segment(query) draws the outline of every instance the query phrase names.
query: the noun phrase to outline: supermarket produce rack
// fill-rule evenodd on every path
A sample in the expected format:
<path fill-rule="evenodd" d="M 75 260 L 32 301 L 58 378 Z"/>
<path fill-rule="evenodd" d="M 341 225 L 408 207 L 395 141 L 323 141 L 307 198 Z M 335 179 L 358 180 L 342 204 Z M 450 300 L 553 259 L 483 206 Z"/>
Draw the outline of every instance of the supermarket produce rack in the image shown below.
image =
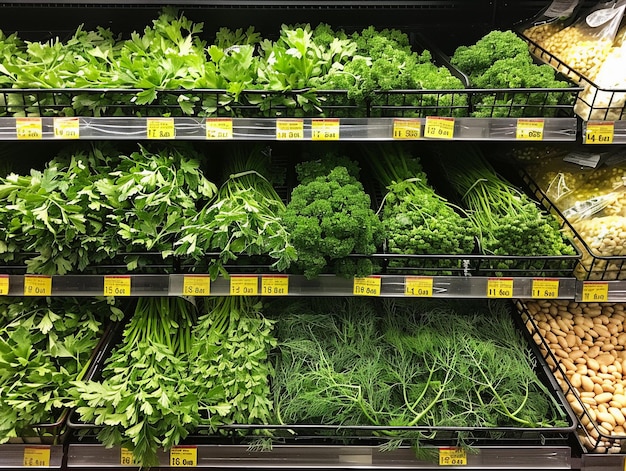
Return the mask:
<path fill-rule="evenodd" d="M 306 20 L 313 23 L 333 18 L 339 26 L 399 26 L 437 34 L 443 48 L 477 39 L 482 33 L 494 27 L 508 26 L 518 19 L 531 15 L 545 5 L 545 0 L 509 1 L 379 0 L 255 0 L 243 2 L 232 0 L 194 1 L 188 0 L 115 2 L 66 0 L 60 2 L 20 1 L 2 2 L 0 29 L 24 31 L 26 37 L 41 38 L 72 31 L 78 18 L 87 25 L 118 21 L 131 29 L 136 22 L 148 18 L 163 5 L 179 6 L 192 16 L 222 26 L 227 17 L 234 24 L 248 24 L 252 14 L 260 27 L 270 29 L 283 22 Z M 439 464 L 417 460 L 409 446 L 385 452 L 375 445 L 274 445 L 272 452 L 251 450 L 249 446 L 232 443 L 209 444 L 200 439 L 175 455 L 164 452 L 160 458 L 162 467 L 259 468 L 316 468 L 443 469 L 453 467 L 461 469 L 623 469 L 624 455 L 592 456 L 581 451 L 571 436 L 572 427 L 559 431 L 556 442 L 519 446 L 525 440 L 515 437 L 475 448 L 477 453 L 458 458 L 447 446 L 438 446 Z M 87 115 L 71 118 L 55 114 L 68 106 L 68 90 L 46 91 L 52 99 L 52 108 L 27 114 L 33 105 L 47 100 L 33 97 L 42 91 L 3 90 L 0 95 L 7 104 L 9 95 L 20 97 L 23 116 L 12 116 L 14 110 L 0 109 L 0 140 L 15 141 L 20 139 L 20 119 L 34 118 L 38 140 L 49 141 L 78 138 L 88 140 L 149 140 L 150 120 L 163 118 L 163 107 L 148 117 L 111 117 Z M 584 299 L 586 285 L 569 274 L 564 276 L 544 273 L 528 276 L 475 273 L 471 276 L 432 275 L 429 296 L 490 298 L 490 289 L 506 290 L 504 298 L 530 298 L 535 297 L 535 281 L 557 281 L 555 299 Z M 0 445 L 0 468 L 34 467 L 25 460 L 39 458 L 42 449 L 48 451 L 43 468 L 132 467 L 122 449 L 106 449 L 99 444 L 71 441 L 64 445 L 14 444 Z M 351 104 L 330 111 L 328 117 L 340 117 L 340 141 L 393 140 L 398 126 L 405 130 L 406 120 L 419 130 L 422 140 L 429 118 L 436 114 L 424 108 L 416 115 L 406 115 L 406 111 L 415 112 L 413 105 L 388 107 L 384 103 L 368 107 L 358 119 L 341 116 Z M 519 142 L 520 118 L 473 118 L 463 114 L 454 117 L 454 140 Z M 49 296 L 100 296 L 105 294 L 108 274 L 51 276 Z M 289 275 L 290 294 L 306 296 L 355 295 L 356 281 L 329 276 L 313 280 Z M 248 117 L 244 109 L 232 119 L 233 135 L 220 139 L 277 141 L 278 122 L 284 117 Z M 129 275 L 133 296 L 181 296 L 185 285 L 185 273 L 163 275 Z M 566 111 L 557 117 L 529 116 L 543 122 L 543 141 L 570 142 L 581 139 L 581 129 L 587 126 Z M 212 117 L 169 117 L 174 134 L 169 139 L 206 140 Z M 381 274 L 378 296 L 410 296 L 411 275 Z M 12 272 L 7 277 L 7 294 L 18 296 L 27 295 L 28 275 Z M 626 288 L 618 282 L 607 282 L 606 302 L 626 299 Z M 229 279 L 212 280 L 211 295 L 233 295 Z M 304 142 L 312 139 L 313 121 L 322 118 L 286 116 L 302 120 Z M 615 122 L 615 142 L 626 142 L 626 123 Z M 263 292 L 263 278 L 273 274 L 244 274 L 255 280 L 258 291 Z M 449 91 L 443 93 L 465 95 L 470 103 L 473 94 L 486 92 L 478 90 Z M 131 95 L 134 90 L 89 92 L 79 92 Z M 395 91 L 389 94 L 420 95 L 429 92 Z M 184 458 L 191 449 L 194 459 Z M 442 25 L 447 28 L 446 35 L 441 34 Z"/>

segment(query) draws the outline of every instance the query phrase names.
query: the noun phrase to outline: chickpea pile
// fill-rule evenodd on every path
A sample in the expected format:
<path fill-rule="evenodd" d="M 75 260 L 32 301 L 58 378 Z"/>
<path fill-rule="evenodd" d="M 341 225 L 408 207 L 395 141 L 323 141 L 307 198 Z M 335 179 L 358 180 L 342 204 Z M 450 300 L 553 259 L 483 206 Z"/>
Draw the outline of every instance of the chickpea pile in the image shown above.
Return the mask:
<path fill-rule="evenodd" d="M 572 301 L 527 301 L 526 307 L 538 330 L 534 332 L 533 337 L 543 354 L 547 353 L 540 338 L 544 338 L 559 364 L 560 371 L 551 356 L 547 356 L 547 362 L 555 372 L 555 376 L 573 410 L 580 419 L 581 427 L 579 434 L 583 445 L 589 450 L 602 453 L 620 453 L 622 440 L 626 438 L 626 333 L 624 326 L 626 305 L 605 303 L 580 303 Z M 561 372 L 562 370 L 576 392 L 570 390 Z"/>

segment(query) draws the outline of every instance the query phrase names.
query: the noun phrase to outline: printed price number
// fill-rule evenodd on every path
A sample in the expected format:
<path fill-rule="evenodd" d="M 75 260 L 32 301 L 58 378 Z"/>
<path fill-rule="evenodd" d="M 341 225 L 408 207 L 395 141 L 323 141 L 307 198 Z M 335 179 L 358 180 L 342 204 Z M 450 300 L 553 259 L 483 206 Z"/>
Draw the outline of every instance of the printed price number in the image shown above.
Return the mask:
<path fill-rule="evenodd" d="M 0 275 L 0 296 L 3 296 L 8 295 L 9 291 L 9 281 L 10 279 L 8 275 Z"/>
<path fill-rule="evenodd" d="M 545 124 L 543 119 L 518 119 L 516 129 L 516 139 L 521 140 L 543 140 L 544 128 L 544 124 Z"/>
<path fill-rule="evenodd" d="M 312 140 L 338 140 L 340 135 L 340 123 L 339 119 L 315 119 L 311 121 L 312 133 Z"/>
<path fill-rule="evenodd" d="M 42 120 L 41 118 L 16 118 L 16 135 L 17 139 L 32 140 L 42 139 L 43 135 Z"/>
<path fill-rule="evenodd" d="M 230 294 L 236 296 L 254 296 L 258 295 L 258 276 L 238 276 L 232 275 L 230 281 Z"/>
<path fill-rule="evenodd" d="M 582 290 L 582 300 L 585 302 L 604 302 L 608 301 L 609 284 L 605 282 L 584 282 Z"/>
<path fill-rule="evenodd" d="M 40 275 L 24 275 L 24 296 L 50 296 L 52 289 L 52 279 L 50 276 Z"/>
<path fill-rule="evenodd" d="M 513 298 L 513 278 L 489 278 L 487 284 L 487 298 Z"/>
<path fill-rule="evenodd" d="M 170 467 L 197 467 L 197 448 L 192 446 L 188 447 L 182 447 L 173 447 L 170 451 Z"/>
<path fill-rule="evenodd" d="M 281 140 L 289 140 L 304 139 L 304 125 L 303 120 L 297 119 L 280 119 L 276 121 L 276 139 Z"/>
<path fill-rule="evenodd" d="M 53 122 L 54 136 L 55 138 L 64 139 L 79 139 L 80 135 L 80 125 L 78 117 L 73 117 L 69 118 L 54 118 Z"/>
<path fill-rule="evenodd" d="M 104 296 L 131 296 L 131 276 L 104 276 Z"/>
<path fill-rule="evenodd" d="M 353 290 L 353 294 L 359 296 L 380 296 L 381 286 L 381 278 L 376 276 L 369 277 L 354 278 Z"/>
<path fill-rule="evenodd" d="M 205 121 L 206 129 L 206 139 L 214 139 L 218 140 L 223 139 L 233 139 L 233 124 L 232 119 L 228 118 L 222 118 L 218 119 L 214 118 L 210 118 Z"/>
<path fill-rule="evenodd" d="M 417 120 L 407 120 L 395 119 L 393 122 L 393 138 L 401 140 L 402 139 L 419 139 L 421 136 L 421 121 Z"/>
<path fill-rule="evenodd" d="M 427 297 L 431 297 L 433 292 L 433 278 L 429 277 L 405 277 L 405 295 L 408 296 Z"/>
<path fill-rule="evenodd" d="M 50 447 L 44 446 L 38 446 L 36 447 L 24 447 L 23 464 L 24 467 L 50 467 Z"/>
<path fill-rule="evenodd" d="M 121 451 L 120 460 L 120 464 L 123 466 L 140 466 L 141 464 L 140 462 L 136 460 L 132 451 L 126 448 L 121 447 Z"/>
<path fill-rule="evenodd" d="M 174 139 L 176 134 L 174 118 L 147 118 L 147 139 Z"/>
<path fill-rule="evenodd" d="M 467 455 L 465 450 L 458 448 L 439 448 L 439 466 L 463 466 L 467 465 Z"/>
<path fill-rule="evenodd" d="M 455 122 L 454 118 L 434 117 L 427 117 L 426 120 L 424 137 L 428 138 L 445 139 L 452 139 L 454 136 L 454 128 Z"/>
<path fill-rule="evenodd" d="M 190 296 L 206 296 L 210 295 L 210 277 L 207 275 L 185 275 L 183 278 L 183 295 Z"/>
<path fill-rule="evenodd" d="M 609 144 L 613 143 L 614 133 L 614 122 L 590 122 L 587 123 L 585 134 L 585 144 Z"/>
<path fill-rule="evenodd" d="M 288 295 L 289 289 L 289 279 L 287 275 L 279 276 L 274 275 L 272 276 L 263 276 L 261 280 L 261 285 L 262 295 L 279 296 L 284 296 Z"/>
<path fill-rule="evenodd" d="M 532 279 L 532 287 L 531 289 L 533 298 L 548 299 L 554 299 L 558 297 L 559 289 L 559 280 L 553 279 Z"/>

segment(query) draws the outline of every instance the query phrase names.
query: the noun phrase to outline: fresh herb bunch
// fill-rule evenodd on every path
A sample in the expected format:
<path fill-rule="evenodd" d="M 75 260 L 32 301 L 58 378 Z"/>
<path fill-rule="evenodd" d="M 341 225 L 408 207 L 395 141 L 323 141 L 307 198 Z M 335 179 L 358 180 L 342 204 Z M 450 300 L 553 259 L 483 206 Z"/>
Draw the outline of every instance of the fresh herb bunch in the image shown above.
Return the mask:
<path fill-rule="evenodd" d="M 562 255 L 575 255 L 574 249 L 564 238 L 554 217 L 541 209 L 539 205 L 505 179 L 499 176 L 491 165 L 479 151 L 472 147 L 464 147 L 462 151 L 458 149 L 446 160 L 444 168 L 450 183 L 461 198 L 471 220 L 479 232 L 481 248 L 484 252 L 499 255 L 524 255 L 529 256 Z"/>
<path fill-rule="evenodd" d="M 376 147 L 369 146 L 363 150 L 369 155 L 374 177 L 387 192 L 383 199 L 380 212 L 385 231 L 387 251 L 392 254 L 416 255 L 423 254 L 468 254 L 473 252 L 477 233 L 476 228 L 460 208 L 454 206 L 434 191 L 430 184 L 418 158 L 410 154 L 406 148 L 398 145 L 380 145 Z M 460 267 L 460 261 L 446 260 L 435 261 L 403 259 L 390 259 L 390 266 L 406 267 L 411 266 L 429 268 Z"/>
<path fill-rule="evenodd" d="M 535 361 L 527 344 L 514 327 L 507 305 L 499 302 L 475 303 L 427 300 L 407 302 L 389 299 L 379 304 L 375 301 L 348 298 L 343 300 L 318 299 L 279 305 L 280 318 L 277 324 L 278 348 L 274 386 L 275 408 L 281 424 L 317 424 L 336 425 L 334 432 L 355 433 L 349 426 L 371 425 L 383 428 L 373 434 L 390 439 L 407 439 L 417 445 L 422 437 L 418 432 L 391 430 L 393 426 L 472 427 L 546 427 L 563 426 L 566 412 L 556 405 L 533 369 Z"/>
<path fill-rule="evenodd" d="M 217 187 L 205 177 L 200 169 L 200 162 L 202 158 L 190 145 L 182 146 L 168 146 L 152 151 L 142 146 L 136 151 L 127 156 L 121 156 L 117 165 L 99 179 L 95 184 L 96 190 L 101 198 L 101 204 L 108 209 L 107 223 L 103 236 L 106 242 L 104 250 L 108 250 L 112 255 L 121 252 L 148 251 L 159 252 L 164 259 L 173 254 L 176 238 L 187 222 L 196 216 L 198 206 L 215 198 Z M 126 267 L 130 270 L 135 269 L 141 261 L 136 257 L 128 257 Z"/>
<path fill-rule="evenodd" d="M 195 394 L 199 401 L 199 406 L 202 416 L 201 424 L 208 425 L 211 432 L 215 432 L 223 424 L 269 424 L 273 418 L 270 381 L 274 371 L 269 359 L 271 349 L 276 346 L 276 340 L 273 334 L 273 322 L 263 317 L 261 302 L 256 298 L 231 296 L 211 299 L 206 303 L 205 314 L 200 317 L 193 333 L 193 343 L 189 357 L 189 372 L 195 383 Z"/>
<path fill-rule="evenodd" d="M 107 210 L 101 205 L 101 197 L 93 187 L 100 175 L 108 171 L 107 165 L 114 165 L 112 149 L 107 146 L 89 148 L 84 147 L 61 153 L 58 157 L 49 162 L 42 171 L 32 169 L 29 175 L 18 175 L 13 173 L 0 180 L 0 220 L 5 229 L 0 236 L 0 256 L 3 260 L 25 263 L 29 273 L 54 274 L 62 275 L 74 271 L 81 271 L 91 264 L 97 263 L 110 256 L 102 250 L 107 246 L 103 242 L 102 233 L 107 222 Z"/>
<path fill-rule="evenodd" d="M 451 59 L 451 63 L 467 74 L 473 87 L 486 89 L 513 88 L 540 88 L 549 89 L 570 87 L 568 83 L 556 78 L 555 71 L 551 66 L 535 64 L 525 41 L 511 31 L 501 31 L 495 30 L 484 36 L 473 45 L 458 47 Z M 568 100 L 571 94 L 556 92 L 545 93 L 513 92 L 495 95 L 491 93 L 484 95 L 476 105 L 476 109 L 471 115 L 478 117 L 502 117 L 537 116 L 537 107 L 542 108 L 542 113 L 547 113 L 544 107 L 558 104 Z"/>
<path fill-rule="evenodd" d="M 374 269 L 372 262 L 365 257 L 350 258 L 350 254 L 371 255 L 382 244 L 382 224 L 372 209 L 369 195 L 365 193 L 363 186 L 345 167 L 339 166 L 333 168 L 329 172 L 313 178 L 314 172 L 325 168 L 313 160 L 307 170 L 307 163 L 302 163 L 299 168 L 299 173 L 308 183 L 301 183 L 293 189 L 291 197 L 283 216 L 283 220 L 297 253 L 296 267 L 308 278 L 313 278 L 328 269 L 341 276 L 349 277 L 357 275 L 364 276 L 371 274 Z"/>
<path fill-rule="evenodd" d="M 191 347 L 191 331 L 196 318 L 196 308 L 188 301 L 181 298 L 140 298 L 134 314 L 124 331 L 122 341 L 106 361 L 101 381 L 75 381 L 71 392 L 76 410 L 82 421 L 103 427 L 97 433 L 97 439 L 107 447 L 122 446 L 132 450 L 136 461 L 146 467 L 158 465 L 157 449 L 162 448 L 169 449 L 177 444 L 196 428 L 199 421 L 198 400 L 194 393 L 194 380 L 188 374 L 187 356 Z"/>
<path fill-rule="evenodd" d="M 115 305 L 99 299 L 88 302 L 71 298 L 19 299 L 6 298 L 0 301 L 0 443 L 5 443 L 13 437 L 32 437 L 51 433 L 35 425 L 45 423 L 55 423 L 64 409 L 71 406 L 69 395 L 71 381 L 81 379 L 90 365 L 90 359 L 103 332 L 103 325 L 110 320 L 118 320 L 124 315 Z"/>
<path fill-rule="evenodd" d="M 220 273 L 227 275 L 223 265 L 236 259 L 243 254 L 249 256 L 266 255 L 273 259 L 272 267 L 280 271 L 285 271 L 297 257 L 297 255 L 282 217 L 285 205 L 272 184 L 264 175 L 270 175 L 270 155 L 258 147 L 250 151 L 240 149 L 236 151 L 230 160 L 225 172 L 226 179 L 218 191 L 215 199 L 206 205 L 182 227 L 176 243 L 175 254 L 190 256 L 199 261 L 204 260 L 207 253 L 217 252 L 219 256 L 209 261 L 209 272 L 214 279 Z"/>

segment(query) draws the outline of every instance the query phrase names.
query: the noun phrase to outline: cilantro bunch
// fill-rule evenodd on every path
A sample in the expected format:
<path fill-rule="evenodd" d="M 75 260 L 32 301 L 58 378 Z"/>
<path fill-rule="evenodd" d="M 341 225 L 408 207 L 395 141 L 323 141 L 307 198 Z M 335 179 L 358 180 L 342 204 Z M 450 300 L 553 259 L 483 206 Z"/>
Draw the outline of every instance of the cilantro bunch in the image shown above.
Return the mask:
<path fill-rule="evenodd" d="M 69 391 L 73 380 L 81 379 L 90 365 L 90 359 L 103 332 L 103 325 L 110 320 L 119 320 L 123 314 L 115 305 L 101 300 L 84 301 L 71 298 L 19 299 L 6 298 L 0 301 L 0 443 L 4 443 L 15 437 L 41 436 L 60 431 L 40 428 L 36 424 L 56 423 L 65 409 L 71 406 Z"/>
<path fill-rule="evenodd" d="M 297 167 L 301 183 L 293 189 L 290 200 L 283 215 L 283 220 L 297 253 L 296 267 L 309 279 L 329 270 L 341 276 L 370 275 L 374 269 L 372 262 L 365 257 L 349 258 L 351 254 L 369 255 L 375 252 L 382 242 L 382 224 L 372 209 L 370 197 L 365 192 L 362 184 L 342 166 L 337 166 L 313 178 L 309 165 L 318 165 L 314 163 L 303 162 Z"/>

